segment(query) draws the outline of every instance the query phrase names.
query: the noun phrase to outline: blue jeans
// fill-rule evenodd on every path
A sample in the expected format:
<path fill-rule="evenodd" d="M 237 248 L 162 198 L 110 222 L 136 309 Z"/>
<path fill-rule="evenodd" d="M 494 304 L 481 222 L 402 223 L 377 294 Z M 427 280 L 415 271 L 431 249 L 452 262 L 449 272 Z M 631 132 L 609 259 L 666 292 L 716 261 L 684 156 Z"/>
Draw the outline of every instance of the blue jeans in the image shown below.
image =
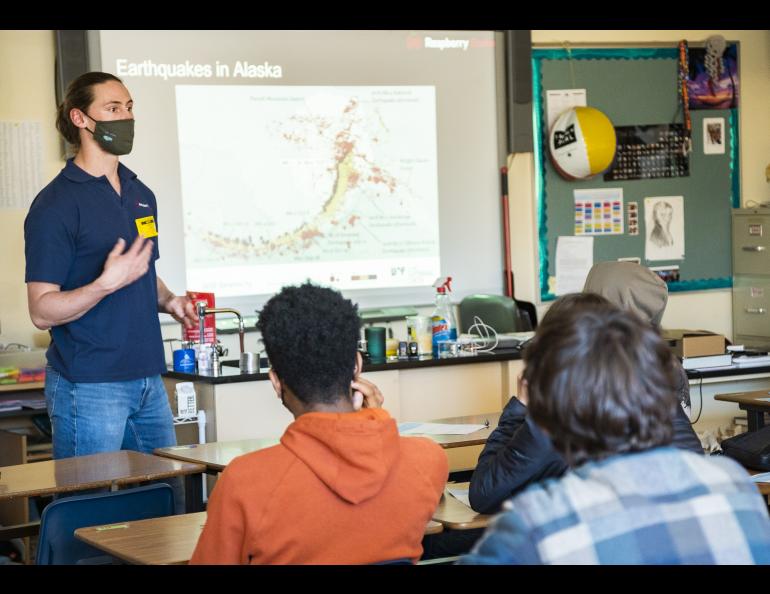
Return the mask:
<path fill-rule="evenodd" d="M 155 448 L 177 445 L 171 410 L 166 392 L 160 375 L 135 380 L 103 383 L 70 382 L 49 365 L 46 369 L 45 392 L 48 413 L 51 420 L 53 439 L 53 455 L 54 459 L 127 449 L 151 454 Z"/>

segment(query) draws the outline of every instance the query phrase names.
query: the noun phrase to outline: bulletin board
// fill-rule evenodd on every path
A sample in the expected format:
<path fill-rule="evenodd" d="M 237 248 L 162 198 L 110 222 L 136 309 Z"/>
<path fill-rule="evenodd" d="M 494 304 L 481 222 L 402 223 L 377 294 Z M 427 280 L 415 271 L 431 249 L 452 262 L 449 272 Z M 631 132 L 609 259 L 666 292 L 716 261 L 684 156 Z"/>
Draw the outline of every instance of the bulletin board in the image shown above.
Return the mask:
<path fill-rule="evenodd" d="M 593 262 L 639 257 L 641 264 L 652 267 L 678 266 L 678 280 L 666 281 L 671 292 L 732 287 L 731 252 L 731 209 L 740 205 L 739 138 L 739 105 L 726 109 L 691 110 L 692 130 L 692 151 L 688 156 L 687 175 L 646 179 L 624 179 L 618 168 L 612 181 L 600 174 L 588 180 L 569 181 L 558 174 L 548 156 L 548 143 L 546 94 L 548 90 L 586 89 L 587 106 L 596 108 L 609 117 L 618 134 L 618 143 L 631 126 L 681 126 L 684 120 L 677 90 L 678 48 L 532 49 L 535 138 L 536 188 L 540 301 L 555 300 L 556 246 L 558 237 L 576 235 L 576 190 L 622 190 L 624 233 L 593 237 Z M 684 259 L 646 260 L 646 242 L 651 231 L 645 223 L 645 198 L 682 197 Z M 704 118 L 723 118 L 723 154 L 704 154 Z M 629 206 L 635 202 L 638 209 L 638 235 L 629 235 Z M 738 46 L 731 43 L 735 55 L 737 62 Z M 610 173 L 619 165 L 617 157 Z"/>

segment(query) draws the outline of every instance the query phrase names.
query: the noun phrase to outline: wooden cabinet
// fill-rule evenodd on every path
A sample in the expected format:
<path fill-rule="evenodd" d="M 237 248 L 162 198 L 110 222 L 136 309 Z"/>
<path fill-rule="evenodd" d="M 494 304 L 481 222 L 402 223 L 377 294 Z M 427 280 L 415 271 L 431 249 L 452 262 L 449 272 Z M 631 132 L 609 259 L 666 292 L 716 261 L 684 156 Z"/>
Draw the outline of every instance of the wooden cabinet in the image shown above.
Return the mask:
<path fill-rule="evenodd" d="M 52 459 L 52 447 L 50 435 L 40 429 L 39 425 L 45 428 L 46 423 L 36 423 L 34 419 L 40 417 L 47 421 L 47 409 L 22 407 L 14 410 L 4 410 L 0 407 L 0 466 L 10 466 Z M 0 385 L 0 402 L 18 401 L 27 406 L 34 402 L 38 403 L 44 399 L 43 382 L 26 384 L 8 384 Z M 12 525 L 25 524 L 31 521 L 29 497 L 0 502 L 0 525 Z M 31 562 L 32 549 L 30 538 L 24 538 L 24 557 L 27 562 Z"/>
<path fill-rule="evenodd" d="M 25 436 L 24 459 L 17 463 L 52 459 L 52 449 L 47 412 L 45 408 L 33 408 L 32 405 L 39 406 L 44 403 L 43 382 L 24 384 L 10 384 L 0 385 L 0 404 L 12 401 L 21 403 L 21 407 L 14 410 L 8 410 L 0 405 L 0 430 Z"/>
<path fill-rule="evenodd" d="M 26 463 L 28 459 L 27 444 L 27 436 L 0 430 L 0 466 L 11 466 Z M 27 497 L 5 501 L 0 501 L 0 525 L 11 526 L 30 523 L 29 501 Z M 30 537 L 22 538 L 23 546 L 23 557 L 27 563 L 31 563 L 31 548 Z"/>

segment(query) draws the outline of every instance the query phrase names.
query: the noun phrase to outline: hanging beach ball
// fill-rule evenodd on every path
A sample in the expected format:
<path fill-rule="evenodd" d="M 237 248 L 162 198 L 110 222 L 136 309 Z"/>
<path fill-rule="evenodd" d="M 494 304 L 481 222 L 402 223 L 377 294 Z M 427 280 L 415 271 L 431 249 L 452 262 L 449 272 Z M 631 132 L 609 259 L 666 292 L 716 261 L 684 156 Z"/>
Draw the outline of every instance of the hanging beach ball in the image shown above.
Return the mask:
<path fill-rule="evenodd" d="M 573 107 L 562 113 L 555 122 L 550 132 L 549 141 L 551 159 L 557 171 L 566 179 L 586 179 L 606 171 L 613 162 L 616 149 L 616 137 L 613 125 L 607 116 L 597 109 L 590 107 Z"/>

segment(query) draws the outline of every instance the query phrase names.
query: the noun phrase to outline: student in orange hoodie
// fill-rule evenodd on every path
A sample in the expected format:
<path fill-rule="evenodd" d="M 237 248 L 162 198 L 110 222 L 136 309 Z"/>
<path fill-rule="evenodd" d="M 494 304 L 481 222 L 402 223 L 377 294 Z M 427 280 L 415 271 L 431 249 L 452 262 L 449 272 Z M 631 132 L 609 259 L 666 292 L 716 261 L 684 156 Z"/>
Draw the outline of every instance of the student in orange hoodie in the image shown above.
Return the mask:
<path fill-rule="evenodd" d="M 207 521 L 192 557 L 190 564 L 366 564 L 398 559 L 418 560 L 421 554 L 424 530 L 438 503 L 448 476 L 448 461 L 442 448 L 427 438 L 399 437 L 396 422 L 381 406 L 383 397 L 375 385 L 360 377 L 362 362 L 357 346 L 361 325 L 356 306 L 336 291 L 307 284 L 286 288 L 269 300 L 260 313 L 258 325 L 272 368 L 268 374 L 278 396 L 296 419 L 285 431 L 278 445 L 238 457 L 230 463 L 220 477 L 209 499 Z"/>

